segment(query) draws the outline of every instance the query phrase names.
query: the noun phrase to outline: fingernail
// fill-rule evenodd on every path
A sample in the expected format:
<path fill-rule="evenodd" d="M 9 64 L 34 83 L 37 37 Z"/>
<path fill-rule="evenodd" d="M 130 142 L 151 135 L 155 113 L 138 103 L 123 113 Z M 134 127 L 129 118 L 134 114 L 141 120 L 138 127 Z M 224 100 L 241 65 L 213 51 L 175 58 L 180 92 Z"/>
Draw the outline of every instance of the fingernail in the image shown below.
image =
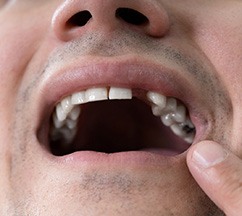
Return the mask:
<path fill-rule="evenodd" d="M 202 142 L 198 144 L 197 144 L 196 148 L 193 153 L 192 158 L 193 161 L 204 168 L 207 168 L 213 166 L 222 162 L 223 161 L 224 161 L 228 154 L 229 153 L 218 144 L 211 142 Z"/>

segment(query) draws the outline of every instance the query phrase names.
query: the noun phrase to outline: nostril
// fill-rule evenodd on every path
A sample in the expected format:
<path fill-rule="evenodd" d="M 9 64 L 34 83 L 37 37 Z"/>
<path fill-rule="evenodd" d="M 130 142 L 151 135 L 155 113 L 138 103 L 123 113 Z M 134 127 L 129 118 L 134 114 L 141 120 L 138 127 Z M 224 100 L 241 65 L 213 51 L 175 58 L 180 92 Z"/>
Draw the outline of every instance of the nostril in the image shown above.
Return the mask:
<path fill-rule="evenodd" d="M 81 11 L 72 16 L 67 22 L 68 25 L 71 26 L 76 26 L 80 27 L 85 26 L 92 17 L 91 13 L 90 12 L 85 10 L 86 11 Z"/>
<path fill-rule="evenodd" d="M 134 31 L 139 34 L 143 34 L 150 37 L 160 38 L 165 36 L 168 32 L 170 28 L 170 21 L 169 16 L 165 8 L 157 5 L 152 1 L 143 0 L 141 4 L 137 1 L 125 1 L 126 3 L 119 1 L 111 1 L 113 0 L 101 1 L 91 0 L 85 1 L 79 1 L 69 0 L 71 1 L 66 1 L 57 8 L 52 16 L 51 25 L 54 34 L 60 41 L 68 41 L 73 40 L 79 37 L 88 30 L 95 31 L 108 31 L 108 33 L 117 29 Z M 79 3 L 83 2 L 83 4 Z"/>
<path fill-rule="evenodd" d="M 149 21 L 147 17 L 141 13 L 133 9 L 127 8 L 118 8 L 116 11 L 116 17 L 123 20 L 128 23 L 134 25 L 143 25 L 148 23 Z"/>

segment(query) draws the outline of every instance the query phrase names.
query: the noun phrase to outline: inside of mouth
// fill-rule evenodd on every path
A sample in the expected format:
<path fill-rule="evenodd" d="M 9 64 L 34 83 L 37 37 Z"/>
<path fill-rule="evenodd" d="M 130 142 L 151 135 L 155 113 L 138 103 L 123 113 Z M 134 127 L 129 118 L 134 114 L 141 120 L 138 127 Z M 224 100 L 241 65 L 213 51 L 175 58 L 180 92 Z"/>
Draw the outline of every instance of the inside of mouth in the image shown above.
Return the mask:
<path fill-rule="evenodd" d="M 132 151 L 150 151 L 167 155 L 174 155 L 179 154 L 186 150 L 190 145 L 180 138 L 172 133 L 170 129 L 162 124 L 160 118 L 153 115 L 151 108 L 148 104 L 134 97 L 132 100 L 123 100 L 101 101 L 83 104 L 82 107 L 82 112 L 78 120 L 78 130 L 73 141 L 70 143 L 66 143 L 61 137 L 54 141 L 49 139 L 49 148 L 53 155 L 60 156 L 70 154 L 79 151 L 93 151 L 107 153 L 112 153 Z"/>

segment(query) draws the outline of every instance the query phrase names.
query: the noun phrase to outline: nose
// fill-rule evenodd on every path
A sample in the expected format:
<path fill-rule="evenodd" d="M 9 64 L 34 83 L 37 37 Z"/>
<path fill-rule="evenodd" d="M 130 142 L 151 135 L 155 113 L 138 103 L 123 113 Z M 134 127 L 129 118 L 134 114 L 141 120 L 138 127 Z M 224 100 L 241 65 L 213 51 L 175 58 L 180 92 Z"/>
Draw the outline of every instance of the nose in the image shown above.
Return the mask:
<path fill-rule="evenodd" d="M 159 1 L 151 0 L 65 0 L 55 12 L 52 18 L 52 27 L 55 34 L 60 40 L 65 41 L 73 40 L 81 36 L 85 31 L 96 31 L 100 30 L 109 32 L 114 31 L 119 28 L 130 29 L 152 37 L 162 37 L 169 31 L 169 18 L 166 11 Z"/>

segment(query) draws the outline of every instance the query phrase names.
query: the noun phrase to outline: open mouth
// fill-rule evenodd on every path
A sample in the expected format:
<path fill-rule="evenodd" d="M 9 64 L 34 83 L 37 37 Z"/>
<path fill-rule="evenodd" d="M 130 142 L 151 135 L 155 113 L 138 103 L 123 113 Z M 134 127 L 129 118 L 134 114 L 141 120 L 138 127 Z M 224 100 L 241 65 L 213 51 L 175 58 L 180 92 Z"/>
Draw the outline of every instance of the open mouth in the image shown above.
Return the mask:
<path fill-rule="evenodd" d="M 187 150 L 193 141 L 195 136 L 195 128 L 190 119 L 189 114 L 184 104 L 177 99 L 154 92 L 148 91 L 141 89 L 133 89 L 109 86 L 107 87 L 95 87 L 76 92 L 64 98 L 57 104 L 50 120 L 49 143 L 50 152 L 57 156 L 61 156 L 73 153 L 79 151 L 90 151 L 110 153 L 133 151 L 150 151 L 165 155 L 177 155 Z"/>

